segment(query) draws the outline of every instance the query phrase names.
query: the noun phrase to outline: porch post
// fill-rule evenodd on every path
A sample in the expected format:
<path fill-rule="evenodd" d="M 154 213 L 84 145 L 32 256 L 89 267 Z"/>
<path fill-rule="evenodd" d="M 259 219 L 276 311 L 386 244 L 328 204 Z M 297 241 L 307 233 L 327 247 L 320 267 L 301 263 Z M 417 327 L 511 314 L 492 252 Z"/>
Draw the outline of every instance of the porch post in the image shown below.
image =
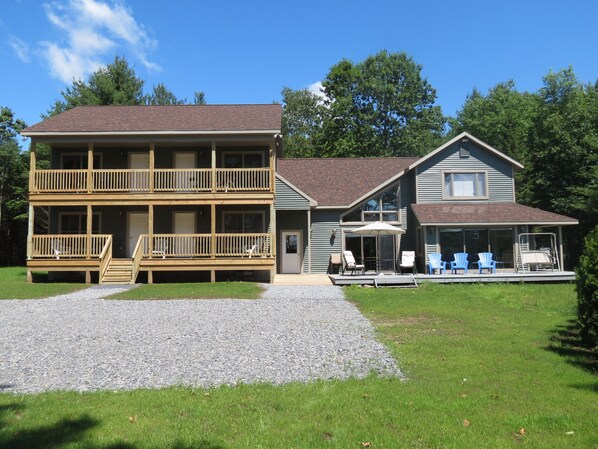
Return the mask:
<path fill-rule="evenodd" d="M 270 146 L 270 192 L 275 192 L 275 156 L 276 152 L 274 143 L 273 145 L 272 143 Z"/>
<path fill-rule="evenodd" d="M 213 202 L 210 206 L 211 206 L 211 239 L 210 237 L 211 246 L 210 250 L 211 254 L 211 258 L 213 259 L 215 258 L 216 246 L 216 235 L 215 237 L 216 231 L 216 206 Z"/>
<path fill-rule="evenodd" d="M 560 262 L 559 267 L 560 271 L 564 271 L 564 259 L 563 242 L 562 227 L 560 224 L 558 227 L 559 251 L 559 256 Z"/>
<path fill-rule="evenodd" d="M 89 203 L 87 206 L 87 210 L 86 233 L 86 258 L 89 259 L 91 258 L 91 251 L 92 247 L 91 243 L 92 225 L 92 207 Z"/>
<path fill-rule="evenodd" d="M 93 143 L 90 142 L 88 145 L 88 150 L 87 159 L 88 159 L 87 166 L 88 164 L 87 171 L 87 192 L 90 193 L 93 191 Z"/>
<path fill-rule="evenodd" d="M 32 142 L 30 150 L 30 161 L 29 184 L 29 192 L 32 193 L 36 190 L 35 182 L 36 160 L 36 143 Z"/>
<path fill-rule="evenodd" d="M 216 155 L 216 143 L 217 142 L 213 141 L 211 147 L 211 168 L 212 182 L 211 184 L 212 192 L 216 191 L 217 184 L 216 173 L 217 160 Z"/>
<path fill-rule="evenodd" d="M 276 237 L 277 233 L 276 220 L 276 211 L 274 205 L 275 204 L 271 202 L 270 207 L 271 232 L 271 247 L 272 257 L 276 258 Z"/>
<path fill-rule="evenodd" d="M 148 207 L 148 240 L 149 240 L 148 244 L 149 258 L 152 258 L 153 252 L 154 240 L 153 242 L 154 226 L 154 208 L 153 204 L 149 204 Z"/>
<path fill-rule="evenodd" d="M 310 275 L 312 271 L 311 242 L 311 209 L 307 209 L 307 231 L 308 253 L 308 272 Z"/>
<path fill-rule="evenodd" d="M 154 154 L 155 147 L 154 142 L 150 143 L 149 154 L 149 188 L 150 192 L 154 192 L 154 180 L 155 158 L 155 152 Z"/>
<path fill-rule="evenodd" d="M 27 259 L 31 259 L 32 257 L 32 239 L 34 232 L 34 206 L 30 203 L 29 205 L 28 224 L 27 250 Z"/>
<path fill-rule="evenodd" d="M 34 230 L 34 207 L 30 202 L 29 206 L 28 225 L 27 248 L 27 258 L 28 260 L 32 258 L 32 238 Z M 28 267 L 26 277 L 28 283 L 32 283 L 32 272 Z"/>

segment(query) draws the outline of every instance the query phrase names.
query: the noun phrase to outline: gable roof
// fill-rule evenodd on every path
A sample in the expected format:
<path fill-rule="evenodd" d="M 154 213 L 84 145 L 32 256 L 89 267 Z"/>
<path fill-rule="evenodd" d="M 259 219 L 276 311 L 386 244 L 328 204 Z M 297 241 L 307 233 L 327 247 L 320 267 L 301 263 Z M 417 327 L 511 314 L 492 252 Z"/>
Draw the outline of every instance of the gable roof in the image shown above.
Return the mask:
<path fill-rule="evenodd" d="M 415 157 L 397 157 L 395 158 L 328 158 L 282 159 L 278 160 L 278 173 L 291 184 L 317 202 L 318 207 L 347 207 L 368 194 L 373 193 L 400 175 L 413 163 L 419 158 Z"/>
<path fill-rule="evenodd" d="M 521 224 L 538 225 L 570 225 L 579 224 L 576 219 L 515 203 L 505 202 L 490 202 L 488 203 L 439 203 L 411 204 L 413 211 L 420 224 L 429 226 L 444 225 L 511 225 Z"/>
<path fill-rule="evenodd" d="M 260 105 L 181 105 L 159 106 L 80 106 L 64 112 L 23 130 L 21 134 L 28 137 L 41 135 L 132 134 L 179 133 L 185 134 L 220 133 L 281 133 L 282 106 L 278 104 L 262 104 Z"/>
<path fill-rule="evenodd" d="M 466 132 L 463 132 L 457 136 L 421 158 L 409 166 L 409 171 L 442 151 L 453 144 L 463 139 L 468 139 L 474 142 L 482 148 L 492 153 L 519 169 L 523 169 L 523 165 L 496 149 Z"/>

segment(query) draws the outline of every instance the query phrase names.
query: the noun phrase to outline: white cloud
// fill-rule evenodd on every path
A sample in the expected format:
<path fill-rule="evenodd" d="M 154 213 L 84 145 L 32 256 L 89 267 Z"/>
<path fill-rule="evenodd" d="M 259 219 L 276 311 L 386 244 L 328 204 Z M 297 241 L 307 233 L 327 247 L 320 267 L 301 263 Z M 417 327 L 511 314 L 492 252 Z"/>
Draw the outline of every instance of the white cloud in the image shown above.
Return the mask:
<path fill-rule="evenodd" d="M 161 70 L 160 66 L 149 59 L 148 52 L 156 47 L 156 41 L 148 36 L 143 26 L 137 23 L 130 10 L 119 0 L 113 0 L 109 3 L 104 0 L 63 0 L 45 4 L 44 6 L 48 20 L 63 33 L 64 38 L 62 42 L 42 42 L 42 52 L 48 62 L 52 75 L 66 83 L 70 83 L 75 79 L 82 79 L 101 65 L 99 61 L 108 56 L 113 56 L 116 49 L 130 54 L 149 70 Z"/>
<path fill-rule="evenodd" d="M 11 36 L 9 43 L 11 47 L 15 52 L 17 56 L 22 62 L 26 63 L 30 62 L 30 50 L 28 44 L 15 36 Z"/>
<path fill-rule="evenodd" d="M 316 81 L 318 82 L 313 83 L 307 87 L 307 90 L 313 94 L 320 97 L 325 98 L 326 96 L 323 91 L 323 85 L 321 81 Z"/>

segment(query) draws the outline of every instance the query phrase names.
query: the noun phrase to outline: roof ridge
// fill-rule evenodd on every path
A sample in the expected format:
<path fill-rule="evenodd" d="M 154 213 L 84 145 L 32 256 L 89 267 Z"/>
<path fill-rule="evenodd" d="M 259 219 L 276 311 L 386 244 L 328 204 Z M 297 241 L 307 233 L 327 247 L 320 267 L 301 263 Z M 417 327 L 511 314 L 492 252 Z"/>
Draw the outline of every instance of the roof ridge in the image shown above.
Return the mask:
<path fill-rule="evenodd" d="M 373 160 L 390 159 L 418 159 L 422 156 L 384 156 L 382 157 L 374 156 L 372 157 L 323 157 L 319 158 L 315 157 L 305 158 L 286 158 L 284 157 L 278 160 L 284 160 L 288 161 L 295 160 L 356 160 L 364 160 L 369 161 Z"/>

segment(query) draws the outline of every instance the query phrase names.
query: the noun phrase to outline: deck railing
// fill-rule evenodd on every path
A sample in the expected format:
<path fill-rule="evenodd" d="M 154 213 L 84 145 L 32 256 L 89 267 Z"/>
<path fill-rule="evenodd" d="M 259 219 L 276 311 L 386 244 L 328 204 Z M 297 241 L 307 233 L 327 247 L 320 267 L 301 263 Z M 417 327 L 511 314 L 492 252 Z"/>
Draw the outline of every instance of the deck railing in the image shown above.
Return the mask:
<path fill-rule="evenodd" d="M 180 258 L 221 257 L 272 257 L 271 244 L 271 235 L 263 232 L 258 234 L 215 234 L 215 251 L 212 255 L 212 234 L 153 234 L 151 258 Z M 142 235 L 143 258 L 150 258 L 149 235 Z"/>
<path fill-rule="evenodd" d="M 53 258 L 57 259 L 66 258 L 99 258 L 108 240 L 111 239 L 111 235 L 94 235 L 90 236 L 89 254 L 88 253 L 88 239 L 86 235 L 33 235 L 31 243 L 31 258 Z"/>
<path fill-rule="evenodd" d="M 87 170 L 35 170 L 33 191 L 41 193 L 78 192 L 87 191 Z"/>
<path fill-rule="evenodd" d="M 30 193 L 77 193 L 126 192 L 140 193 L 151 192 L 226 192 L 267 191 L 271 190 L 271 177 L 270 168 L 236 169 L 219 168 L 215 169 L 144 169 L 97 169 L 90 172 L 86 170 L 35 170 Z M 91 182 L 88 182 L 88 173 L 91 173 Z"/>
<path fill-rule="evenodd" d="M 270 172 L 269 168 L 260 168 L 258 169 L 216 169 L 217 178 L 216 189 L 219 191 L 247 191 L 270 190 Z"/>
<path fill-rule="evenodd" d="M 154 190 L 162 192 L 187 192 L 210 191 L 212 188 L 212 169 L 156 169 L 154 173 Z"/>

